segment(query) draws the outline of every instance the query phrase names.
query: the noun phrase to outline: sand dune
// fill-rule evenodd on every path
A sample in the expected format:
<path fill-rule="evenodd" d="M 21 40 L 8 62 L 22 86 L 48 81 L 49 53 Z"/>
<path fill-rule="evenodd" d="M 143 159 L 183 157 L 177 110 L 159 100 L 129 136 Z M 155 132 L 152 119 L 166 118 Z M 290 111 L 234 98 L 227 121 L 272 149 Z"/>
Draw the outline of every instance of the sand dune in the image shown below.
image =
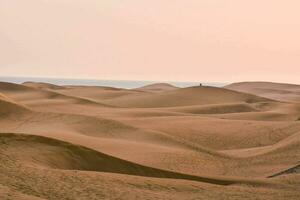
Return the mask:
<path fill-rule="evenodd" d="M 48 83 L 38 82 L 24 82 L 22 85 L 39 89 L 48 89 L 57 90 L 66 88 L 64 86 L 60 86 Z"/>
<path fill-rule="evenodd" d="M 185 106 L 198 105 L 212 104 L 225 103 L 235 103 L 239 102 L 254 103 L 266 101 L 270 101 L 268 99 L 248 94 L 242 93 L 220 88 L 210 87 L 192 87 L 180 89 L 169 91 L 163 93 L 147 94 L 141 94 L 122 97 L 104 101 L 105 103 L 116 106 L 123 107 L 138 107 L 142 108 L 165 107 Z"/>
<path fill-rule="evenodd" d="M 300 85 L 290 84 L 279 83 L 265 82 L 242 82 L 240 83 L 235 83 L 225 86 L 225 88 L 237 91 L 244 92 L 269 98 L 281 101 L 292 101 L 299 102 L 300 100 Z"/>
<path fill-rule="evenodd" d="M 220 185 L 228 185 L 242 182 L 247 183 L 247 180 L 221 179 L 195 176 L 157 169 L 144 166 L 113 157 L 81 146 L 72 145 L 72 144 L 56 140 L 38 136 L 27 135 L 1 134 L 0 137 L 1 142 L 9 147 L 3 151 L 15 157 L 15 159 L 22 158 L 22 161 L 27 165 L 37 167 L 68 170 L 76 170 L 93 171 L 115 173 L 160 178 L 184 179 Z M 249 180 L 249 184 L 257 183 L 254 181 Z M 257 184 L 259 184 L 258 180 Z"/>
<path fill-rule="evenodd" d="M 260 155 L 268 153 L 275 153 L 276 149 L 280 149 L 280 151 L 284 152 L 283 147 L 289 147 L 296 148 L 295 143 L 300 136 L 295 134 L 300 128 L 300 124 L 296 122 L 292 123 L 288 122 L 265 122 L 236 120 L 223 120 L 206 118 L 184 117 L 165 117 L 163 118 L 153 119 L 147 118 L 148 119 L 133 120 L 127 121 L 141 128 L 150 128 L 173 136 L 178 137 L 197 145 L 208 147 L 213 150 L 221 152 L 233 157 L 230 160 L 242 157 L 247 157 Z M 281 159 L 277 158 L 279 163 L 284 160 L 288 163 L 293 164 L 298 159 L 297 152 L 295 149 L 293 152 L 289 152 L 289 156 L 295 156 L 288 162 L 288 157 L 282 155 Z M 271 166 L 263 173 L 268 173 L 268 170 L 273 170 Z M 237 162 L 240 164 L 244 162 L 243 160 Z M 225 160 L 228 165 L 231 161 Z M 270 158 L 274 155 L 270 154 Z M 256 174 L 255 172 L 252 176 Z"/>
<path fill-rule="evenodd" d="M 230 104 L 218 104 L 194 106 L 178 107 L 169 110 L 180 112 L 195 114 L 216 114 L 233 113 L 237 113 L 250 112 L 259 111 L 259 109 L 254 105 L 249 104 L 245 103 L 234 103 Z"/>
<path fill-rule="evenodd" d="M 297 121 L 300 115 L 300 104 L 298 103 L 269 103 L 264 107 L 257 110 L 260 112 L 247 112 L 241 113 L 243 112 L 237 113 L 227 113 L 215 115 L 213 116 L 218 117 L 224 119 L 231 119 L 248 120 L 269 121 Z"/>
<path fill-rule="evenodd" d="M 227 154 L 236 155 L 244 157 L 251 157 L 265 154 L 276 153 L 280 152 L 281 153 L 285 151 L 286 150 L 293 150 L 293 152 L 289 153 L 289 156 L 296 154 L 297 157 L 297 155 L 298 149 L 294 150 L 293 147 L 295 146 L 299 146 L 300 144 L 300 132 L 297 132 L 285 137 L 284 138 L 284 139 L 279 140 L 279 141 L 269 145 L 265 145 L 261 147 L 257 147 L 241 149 L 227 150 L 226 152 Z"/>
<path fill-rule="evenodd" d="M 2 132 L 6 132 L 29 133 L 59 139 L 81 145 L 135 162 L 168 170 L 172 170 L 176 169 L 183 173 L 203 174 L 198 169 L 204 169 L 207 174 L 220 174 L 222 170 L 220 167 L 218 159 L 225 159 L 223 154 L 211 150 L 207 148 L 179 137 L 175 137 L 165 133 L 157 131 L 142 129 L 113 120 L 85 116 L 64 114 L 38 113 L 31 113 L 31 114 L 18 119 L 18 122 L 13 119 L 0 120 L 0 124 L 2 128 Z M 197 162 L 199 167 L 195 168 L 189 164 Z M 153 157 L 149 161 L 146 156 Z M 179 166 L 177 161 L 181 161 Z M 205 161 L 205 165 L 203 165 L 202 161 Z M 139 149 L 138 153 L 135 149 Z"/>
<path fill-rule="evenodd" d="M 46 90 L 40 89 L 42 88 L 29 87 L 24 85 L 20 85 L 11 83 L 6 83 L 0 82 L 0 92 L 19 103 L 21 103 L 25 105 L 30 105 L 43 104 L 47 105 L 52 104 L 87 104 L 101 106 L 109 106 L 94 101 L 82 98 L 77 97 L 73 97 L 61 94 L 53 91 Z"/>
<path fill-rule="evenodd" d="M 164 83 L 156 83 L 154 84 L 147 85 L 139 88 L 136 88 L 136 90 L 146 91 L 151 92 L 159 92 L 166 91 L 175 90 L 179 88 L 170 84 Z"/>
<path fill-rule="evenodd" d="M 0 93 L 0 115 L 5 116 L 12 114 L 21 114 L 27 112 L 29 112 L 29 109 L 24 106 L 17 103 L 12 100 L 4 95 Z"/>
<path fill-rule="evenodd" d="M 26 86 L 25 86 L 18 84 L 11 83 L 5 82 L 0 82 L 0 89 L 1 91 L 14 92 L 22 91 L 22 92 L 30 90 L 30 88 L 29 88 Z"/>
<path fill-rule="evenodd" d="M 130 90 L 119 88 L 92 86 L 58 86 L 46 83 L 27 82 L 23 84 L 16 84 L 0 82 L 0 199 L 233 199 L 299 199 L 299 166 L 300 124 L 298 119 L 300 115 L 300 104 L 294 100 L 277 101 L 283 98 L 274 98 L 279 90 L 289 90 L 296 94 L 297 86 L 285 85 L 272 83 L 272 96 L 263 89 L 263 94 L 250 91 L 232 91 L 236 88 L 197 87 L 179 88 L 166 84 L 156 84 Z"/>
<path fill-rule="evenodd" d="M 94 86 L 89 87 L 85 86 L 69 86 L 68 88 L 62 89 L 58 91 L 57 90 L 55 91 L 65 95 L 77 97 L 82 98 L 89 99 L 93 101 L 100 102 L 107 99 L 111 99 L 129 95 L 143 93 L 142 91 L 123 89 L 107 87 L 98 87 Z"/>
<path fill-rule="evenodd" d="M 131 163 L 110 157 L 86 148 L 72 145 L 72 144 L 35 136 L 24 136 L 12 134 L 5 134 L 0 137 L 1 141 L 0 148 L 1 156 L 0 171 L 6 173 L 0 173 L 0 184 L 4 184 L 0 188 L 1 194 L 10 197 L 21 197 L 25 199 L 40 199 L 36 196 L 46 199 L 139 199 L 143 198 L 154 199 L 194 199 L 198 197 L 211 199 L 222 198 L 228 196 L 242 197 L 248 199 L 255 197 L 264 197 L 268 198 L 289 196 L 290 199 L 297 199 L 298 192 L 293 192 L 293 186 L 284 185 L 262 180 L 253 180 L 248 183 L 247 180 L 238 180 L 241 184 L 227 185 L 225 192 L 222 185 L 209 184 L 197 181 L 190 181 L 177 179 L 161 178 L 156 178 L 107 172 L 78 170 L 70 170 L 75 162 L 77 167 L 87 169 L 105 169 L 106 165 L 102 165 L 102 159 L 107 162 L 106 158 L 110 160 L 109 165 L 115 162 L 123 167 L 118 169 L 115 165 L 108 168 L 109 172 L 112 169 L 128 172 L 132 172 L 128 169 L 136 169 L 136 165 Z M 36 152 L 35 145 L 41 148 L 41 153 Z M 97 165 L 97 159 L 98 155 L 102 158 L 99 165 Z M 81 162 L 88 159 L 93 159 L 89 164 Z M 155 169 L 151 169 L 151 173 L 157 174 Z M 134 170 L 133 172 L 143 173 L 145 171 L 138 171 Z M 247 184 L 256 186 L 254 187 L 247 187 Z M 63 166 L 64 170 L 58 169 Z M 73 163 L 71 167 L 67 164 Z M 90 163 L 96 165 L 89 166 Z"/>

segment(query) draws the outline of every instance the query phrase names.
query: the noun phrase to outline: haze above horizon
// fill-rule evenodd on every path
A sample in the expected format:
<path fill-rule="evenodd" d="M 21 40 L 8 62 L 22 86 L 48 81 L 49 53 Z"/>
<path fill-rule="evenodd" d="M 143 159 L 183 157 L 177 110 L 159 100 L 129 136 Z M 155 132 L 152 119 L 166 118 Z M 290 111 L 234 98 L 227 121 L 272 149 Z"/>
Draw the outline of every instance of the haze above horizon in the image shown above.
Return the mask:
<path fill-rule="evenodd" d="M 109 1 L 87 0 L 30 0 L 24 1 L 18 0 L 0 1 L 0 62 L 1 76 L 54 77 L 121 80 L 152 80 L 161 81 L 166 80 L 190 82 L 219 82 L 224 83 L 244 81 L 268 81 L 300 84 L 300 38 L 300 14 L 298 10 L 300 2 L 295 0 L 281 1 L 277 0 L 249 1 L 223 0 L 201 0 L 145 1 L 137 0 L 121 1 L 113 0 Z"/>

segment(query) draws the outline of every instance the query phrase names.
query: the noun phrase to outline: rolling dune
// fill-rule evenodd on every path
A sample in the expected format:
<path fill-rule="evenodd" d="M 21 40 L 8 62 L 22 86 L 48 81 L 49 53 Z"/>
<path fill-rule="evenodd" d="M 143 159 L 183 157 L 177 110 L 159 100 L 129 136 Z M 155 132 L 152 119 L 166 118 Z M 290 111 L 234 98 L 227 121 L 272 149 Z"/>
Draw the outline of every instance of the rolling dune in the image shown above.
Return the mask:
<path fill-rule="evenodd" d="M 23 84 L 1 83 L 0 82 L 0 198 L 5 199 L 254 199 L 299 199 L 299 183 L 297 179 L 299 175 L 300 146 L 300 105 L 297 101 L 282 102 L 282 98 L 274 98 L 273 94 L 260 97 L 260 93 L 242 90 L 232 91 L 234 84 L 227 89 L 211 87 L 197 87 L 179 88 L 166 84 L 155 84 L 131 90 L 118 88 L 91 86 L 61 86 L 45 83 L 27 82 Z M 296 86 L 272 84 L 272 90 L 283 90 L 296 91 Z"/>
<path fill-rule="evenodd" d="M 15 114 L 22 114 L 30 111 L 29 110 L 29 109 L 24 106 L 17 103 L 12 100 L 4 95 L 0 93 L 0 115 L 2 115 L 4 117 L 8 115 Z"/>
<path fill-rule="evenodd" d="M 56 90 L 65 89 L 65 87 L 64 86 L 60 86 L 48 83 L 36 82 L 24 82 L 22 85 L 35 88 L 40 89 L 47 89 Z"/>
<path fill-rule="evenodd" d="M 227 178 L 221 179 L 195 176 L 168 171 L 152 168 L 133 163 L 120 159 L 80 146 L 73 145 L 69 143 L 64 142 L 39 136 L 26 135 L 6 134 L 2 133 L 0 136 L 1 143 L 5 145 L 1 149 L 3 153 L 14 157 L 17 161 L 21 158 L 24 163 L 29 166 L 54 169 L 71 170 L 76 170 L 93 171 L 113 173 L 160 178 L 183 179 L 209 183 L 220 185 L 228 185 L 238 183 L 242 183 L 242 180 L 226 179 Z M 259 182 L 249 180 L 249 184 L 259 184 Z M 247 183 L 247 179 L 243 182 Z"/>
<path fill-rule="evenodd" d="M 93 101 L 100 102 L 107 99 L 111 99 L 129 95 L 144 93 L 141 91 L 124 89 L 116 88 L 105 87 L 91 86 L 68 86 L 68 88 L 57 90 L 55 90 L 55 91 L 65 95 L 72 96 L 80 98 L 89 99 Z"/>
<path fill-rule="evenodd" d="M 235 83 L 225 86 L 225 88 L 237 91 L 244 92 L 269 98 L 281 101 L 288 101 L 299 102 L 300 100 L 300 85 L 290 84 L 279 83 L 265 82 L 242 82 L 240 83 Z"/>
<path fill-rule="evenodd" d="M 178 107 L 169 110 L 180 112 L 195 114 L 220 114 L 231 113 L 235 113 L 252 112 L 259 111 L 259 109 L 257 109 L 255 105 L 253 105 L 245 103 L 234 103 L 230 104 L 219 104 L 194 106 Z"/>
<path fill-rule="evenodd" d="M 0 92 L 19 103 L 21 103 L 25 105 L 40 104 L 44 105 L 55 104 L 85 104 L 101 106 L 108 106 L 103 104 L 86 99 L 77 97 L 73 97 L 65 95 L 52 91 L 46 90 L 36 87 L 29 87 L 24 85 L 20 85 L 11 83 L 6 83 L 0 82 Z"/>
<path fill-rule="evenodd" d="M 138 88 L 135 89 L 138 90 L 152 92 L 160 92 L 174 90 L 179 89 L 179 88 L 170 84 L 164 83 L 156 83 L 154 84 L 148 85 Z"/>
<path fill-rule="evenodd" d="M 238 103 L 244 102 L 248 103 L 267 102 L 272 100 L 248 94 L 242 93 L 220 88 L 210 87 L 199 87 L 192 87 L 180 89 L 169 91 L 163 93 L 147 94 L 141 94 L 122 97 L 103 101 L 108 104 L 121 107 L 133 107 L 144 108 L 167 107 L 183 106 L 200 105 L 214 104 L 223 103 Z"/>

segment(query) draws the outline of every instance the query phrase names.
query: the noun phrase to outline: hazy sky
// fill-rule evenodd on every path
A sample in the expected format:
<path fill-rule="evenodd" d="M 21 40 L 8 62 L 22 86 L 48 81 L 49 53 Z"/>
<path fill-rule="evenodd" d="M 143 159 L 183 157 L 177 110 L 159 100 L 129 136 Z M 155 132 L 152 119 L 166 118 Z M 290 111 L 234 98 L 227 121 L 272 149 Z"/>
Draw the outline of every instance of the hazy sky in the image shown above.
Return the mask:
<path fill-rule="evenodd" d="M 300 0 L 295 0 L 0 0 L 0 76 L 30 76 L 117 79 L 197 81 L 231 82 L 235 81 L 258 80 L 300 83 Z"/>

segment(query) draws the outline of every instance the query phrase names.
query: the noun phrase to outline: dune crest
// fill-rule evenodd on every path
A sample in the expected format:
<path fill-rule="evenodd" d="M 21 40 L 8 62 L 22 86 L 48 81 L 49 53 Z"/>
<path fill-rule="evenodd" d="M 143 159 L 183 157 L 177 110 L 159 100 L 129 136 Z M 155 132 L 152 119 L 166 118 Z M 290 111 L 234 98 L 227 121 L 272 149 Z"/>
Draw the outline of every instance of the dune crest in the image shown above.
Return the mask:
<path fill-rule="evenodd" d="M 155 83 L 153 84 L 148 85 L 141 87 L 135 89 L 138 90 L 152 92 L 158 92 L 174 90 L 178 89 L 179 88 L 175 86 L 167 83 Z"/>
<path fill-rule="evenodd" d="M 22 157 L 23 162 L 27 165 L 31 166 L 54 169 L 75 170 L 93 171 L 124 174 L 160 178 L 183 179 L 198 181 L 219 185 L 228 185 L 240 182 L 234 179 L 230 180 L 195 176 L 157 169 L 148 167 L 133 163 L 98 152 L 94 150 L 53 139 L 38 136 L 28 135 L 4 134 L 3 132 L 0 136 L 1 143 L 4 143 L 14 150 L 6 149 L 5 148 L 4 153 L 9 153 L 13 150 L 12 154 L 15 158 Z M 47 153 L 48 157 L 40 156 Z M 39 151 L 35 151 L 38 146 Z M 19 149 L 20 145 L 22 149 Z M 250 185 L 251 181 L 249 181 Z"/>
<path fill-rule="evenodd" d="M 29 112 L 29 109 L 24 106 L 17 103 L 11 99 L 4 95 L 0 93 L 0 114 L 2 117 L 2 118 L 9 115 L 14 114 L 16 115 L 24 113 Z"/>
<path fill-rule="evenodd" d="M 39 89 L 50 89 L 57 90 L 66 88 L 64 86 L 60 86 L 48 83 L 38 82 L 25 82 L 21 84 L 23 85 Z"/>
<path fill-rule="evenodd" d="M 249 103 L 266 102 L 271 101 L 269 99 L 248 94 L 229 90 L 221 88 L 211 87 L 197 86 L 195 87 L 191 87 L 174 90 L 168 91 L 162 93 L 148 94 L 140 94 L 128 96 L 117 98 L 110 100 L 104 101 L 105 103 L 116 106 L 123 107 L 153 108 L 158 107 L 173 107 L 180 106 L 203 105 L 223 103 L 233 103 L 242 102 Z"/>

